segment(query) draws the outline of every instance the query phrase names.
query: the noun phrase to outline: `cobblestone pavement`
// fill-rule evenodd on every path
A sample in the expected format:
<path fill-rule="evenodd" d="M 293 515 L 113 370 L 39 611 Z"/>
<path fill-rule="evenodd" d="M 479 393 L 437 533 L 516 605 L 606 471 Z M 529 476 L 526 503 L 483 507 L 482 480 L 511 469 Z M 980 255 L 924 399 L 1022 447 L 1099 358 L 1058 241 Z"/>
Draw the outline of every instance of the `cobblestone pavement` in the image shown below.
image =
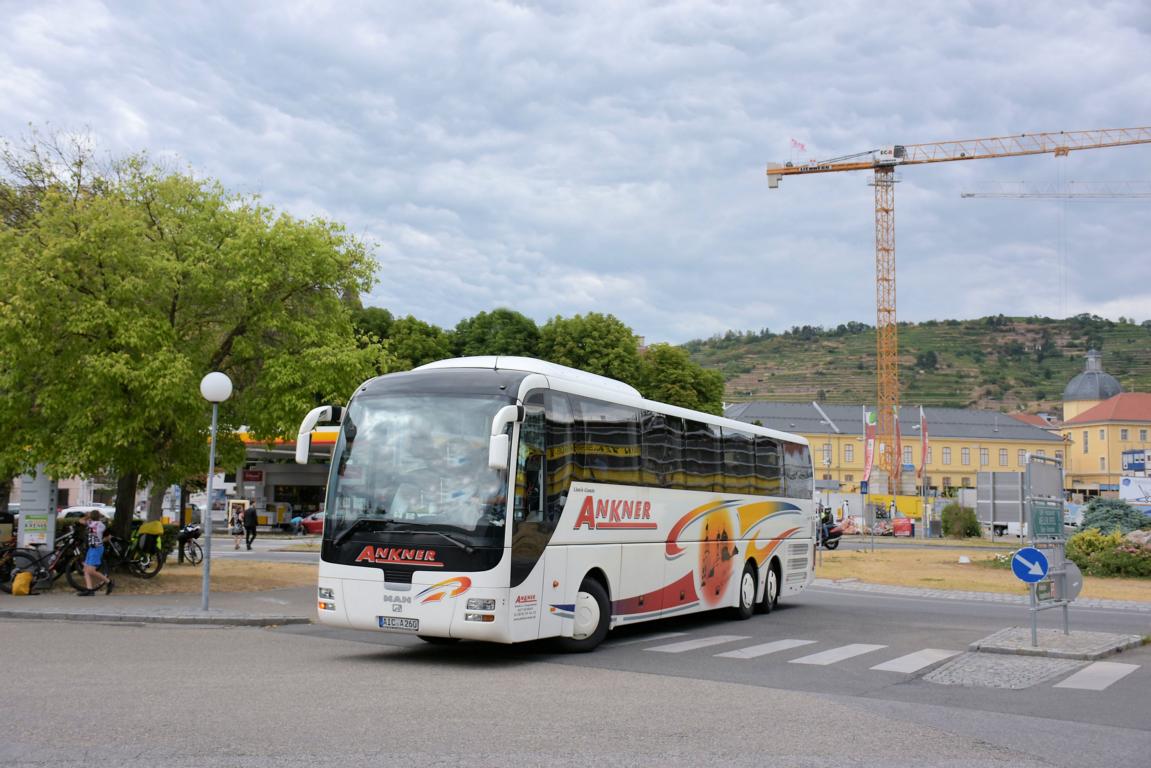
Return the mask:
<path fill-rule="evenodd" d="M 966 653 L 948 662 L 924 676 L 924 680 L 938 684 L 1011 689 L 1023 689 L 1074 671 L 1087 663 L 1073 660 L 1036 657 L 1019 657 L 1000 654 L 978 653 Z"/>

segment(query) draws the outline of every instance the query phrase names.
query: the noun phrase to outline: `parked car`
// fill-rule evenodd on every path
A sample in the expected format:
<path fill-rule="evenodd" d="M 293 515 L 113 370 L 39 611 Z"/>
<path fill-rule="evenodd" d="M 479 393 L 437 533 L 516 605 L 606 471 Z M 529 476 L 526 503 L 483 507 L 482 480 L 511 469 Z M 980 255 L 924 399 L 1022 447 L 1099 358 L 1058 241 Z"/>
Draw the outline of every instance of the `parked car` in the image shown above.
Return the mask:
<path fill-rule="evenodd" d="M 301 526 L 304 533 L 314 535 L 322 533 L 323 527 L 323 513 L 316 512 L 302 518 Z"/>
<path fill-rule="evenodd" d="M 92 510 L 97 510 L 106 518 L 112 518 L 115 513 L 115 507 L 101 504 L 93 505 L 78 505 L 65 508 L 60 512 L 60 516 L 67 518 L 79 518 L 88 516 Z"/>

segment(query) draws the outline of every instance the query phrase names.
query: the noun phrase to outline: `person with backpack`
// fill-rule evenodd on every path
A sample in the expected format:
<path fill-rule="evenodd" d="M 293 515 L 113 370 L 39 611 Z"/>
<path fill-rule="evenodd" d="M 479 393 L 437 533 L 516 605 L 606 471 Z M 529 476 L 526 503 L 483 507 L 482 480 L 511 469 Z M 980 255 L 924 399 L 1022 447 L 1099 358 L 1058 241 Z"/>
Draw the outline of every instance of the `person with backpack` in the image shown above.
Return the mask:
<path fill-rule="evenodd" d="M 89 514 L 89 520 L 86 527 L 87 531 L 87 549 L 84 562 L 83 571 L 86 589 L 77 591 L 78 596 L 92 596 L 99 588 L 104 588 L 107 595 L 113 591 L 114 585 L 113 580 L 99 571 L 103 558 L 105 543 L 111 536 L 98 510 L 92 510 Z M 100 583 L 94 587 L 94 582 L 99 577 Z"/>

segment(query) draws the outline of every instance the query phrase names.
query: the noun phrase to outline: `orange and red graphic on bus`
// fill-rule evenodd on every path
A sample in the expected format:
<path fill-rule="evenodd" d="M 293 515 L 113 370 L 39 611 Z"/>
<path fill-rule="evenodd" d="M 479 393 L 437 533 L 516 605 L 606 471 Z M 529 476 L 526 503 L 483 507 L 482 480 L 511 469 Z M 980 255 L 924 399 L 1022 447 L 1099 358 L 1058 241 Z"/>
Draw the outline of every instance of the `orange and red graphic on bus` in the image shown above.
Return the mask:
<path fill-rule="evenodd" d="M 421 603 L 438 602 L 446 597 L 453 598 L 465 593 L 472 585 L 471 579 L 467 577 L 456 577 L 441 581 L 426 588 L 415 596 Z"/>

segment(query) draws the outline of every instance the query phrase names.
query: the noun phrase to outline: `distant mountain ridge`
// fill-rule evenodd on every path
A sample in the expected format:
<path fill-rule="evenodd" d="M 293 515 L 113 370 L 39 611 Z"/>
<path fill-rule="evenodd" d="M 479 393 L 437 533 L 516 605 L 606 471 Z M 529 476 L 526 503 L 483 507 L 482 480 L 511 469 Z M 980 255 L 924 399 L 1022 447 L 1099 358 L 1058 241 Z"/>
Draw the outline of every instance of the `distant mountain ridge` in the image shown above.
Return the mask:
<path fill-rule="evenodd" d="M 1119 380 L 1125 392 L 1151 392 L 1151 321 L 1111 320 L 1087 314 L 1060 320 L 1043 317 L 1009 317 L 1000 315 L 970 320 L 948 320 L 899 324 L 899 347 L 901 404 L 967 407 L 1017 412 L 1061 414 L 1062 391 L 1071 378 L 1083 371 L 1087 350 L 1100 350 L 1104 370 Z M 722 371 L 726 381 L 726 402 L 761 400 L 863 404 L 875 402 L 876 339 L 874 326 L 853 322 L 830 329 L 800 325 L 781 333 L 732 331 L 706 340 L 694 340 L 683 345 L 697 364 Z"/>

